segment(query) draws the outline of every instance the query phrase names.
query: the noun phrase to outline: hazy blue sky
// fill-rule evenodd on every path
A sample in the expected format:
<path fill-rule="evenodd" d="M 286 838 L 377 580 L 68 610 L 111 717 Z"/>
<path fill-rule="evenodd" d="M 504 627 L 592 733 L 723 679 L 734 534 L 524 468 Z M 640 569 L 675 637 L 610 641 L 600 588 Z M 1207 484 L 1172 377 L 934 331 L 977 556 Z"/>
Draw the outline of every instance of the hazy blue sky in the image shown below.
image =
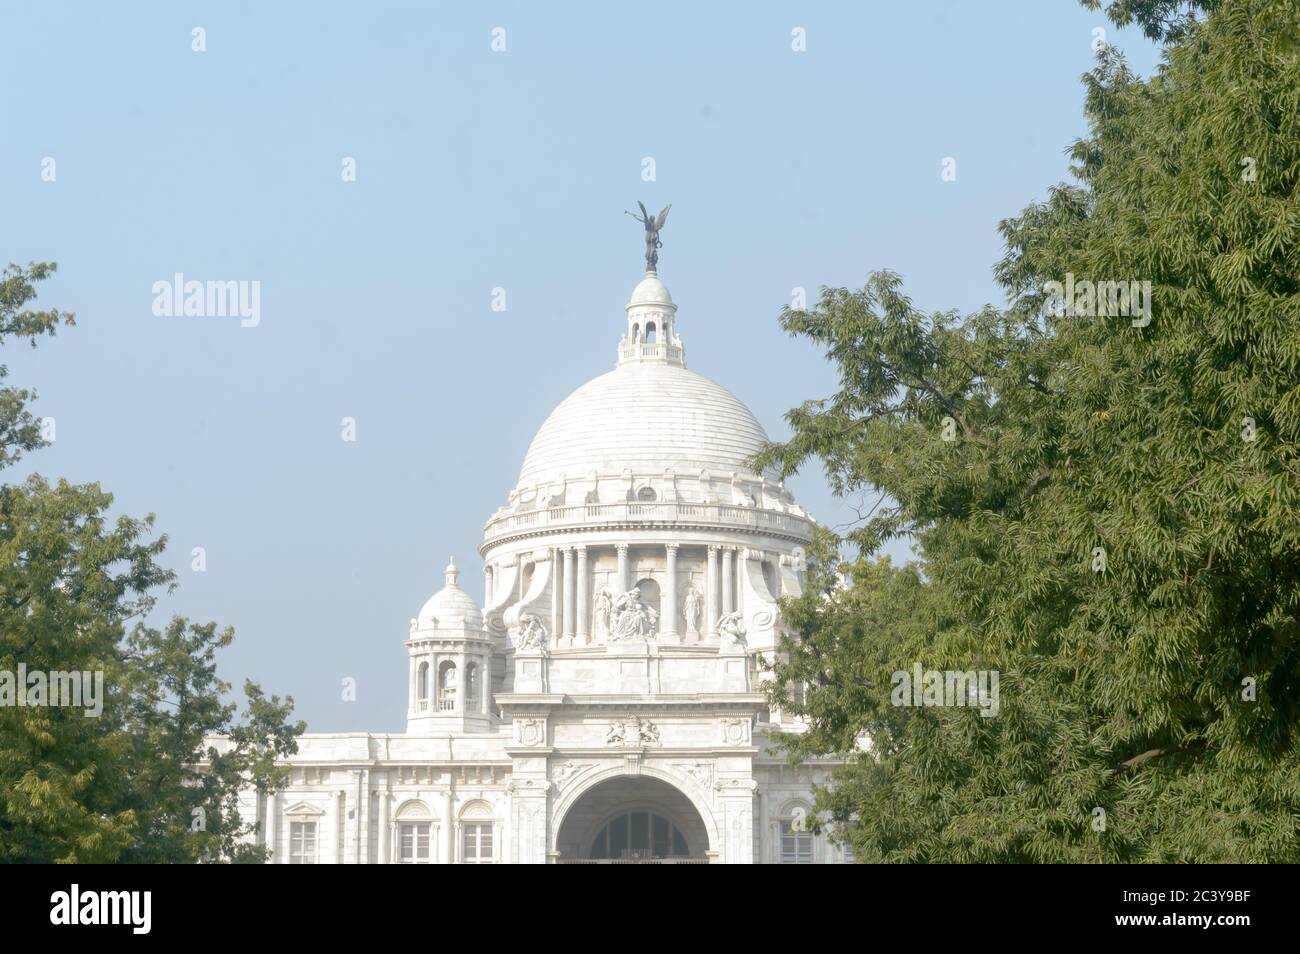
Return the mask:
<path fill-rule="evenodd" d="M 530 438 L 553 406 L 578 385 L 612 367 L 626 301 L 642 270 L 642 232 L 622 210 L 673 203 L 659 270 L 676 299 L 690 367 L 728 386 L 778 438 L 787 408 L 834 388 L 829 366 L 807 345 L 785 337 L 775 318 L 795 286 L 859 285 L 872 268 L 897 269 L 921 307 L 970 309 L 1003 299 L 990 271 L 1001 250 L 995 226 L 1067 176 L 1066 148 L 1084 130 L 1078 77 L 1092 65 L 1092 29 L 1102 25 L 1143 74 L 1157 54 L 1135 31 L 1118 32 L 1071 0 L 1005 2 L 473 4 L 39 3 L 0 7 L 0 261 L 57 260 L 61 269 L 38 303 L 77 311 L 79 324 L 35 350 L 6 348 L 13 383 L 39 389 L 38 413 L 56 418 L 57 443 L 1 477 L 15 481 L 31 469 L 111 489 L 122 512 L 157 513 L 181 587 L 162 607 L 237 627 L 222 673 L 291 695 L 313 731 L 401 730 L 406 703 L 406 623 L 435 588 L 453 552 L 472 595 L 481 599 L 480 529 L 513 485 Z M 155 317 L 151 286 L 179 271 L 189 278 L 260 281 L 262 321 Z M 791 482 L 802 503 L 829 524 L 847 518 L 815 471 Z M 358 441 L 340 440 L 342 417 L 357 418 Z M 207 549 L 207 573 L 189 570 L 194 546 Z M 344 676 L 358 680 L 358 701 L 339 700 Z M 341 182 L 342 157 L 356 157 L 357 182 Z M 492 287 L 507 289 L 507 311 L 490 310 Z M 940 181 L 941 160 L 956 157 L 957 181 Z M 507 53 L 490 50 L 492 28 L 505 28 Z M 191 51 L 192 28 L 205 28 L 207 52 Z M 645 156 L 657 160 L 657 182 L 640 179 Z M 791 51 L 793 28 L 806 29 L 807 52 Z M 44 158 L 56 160 L 56 181 L 41 181 Z"/>

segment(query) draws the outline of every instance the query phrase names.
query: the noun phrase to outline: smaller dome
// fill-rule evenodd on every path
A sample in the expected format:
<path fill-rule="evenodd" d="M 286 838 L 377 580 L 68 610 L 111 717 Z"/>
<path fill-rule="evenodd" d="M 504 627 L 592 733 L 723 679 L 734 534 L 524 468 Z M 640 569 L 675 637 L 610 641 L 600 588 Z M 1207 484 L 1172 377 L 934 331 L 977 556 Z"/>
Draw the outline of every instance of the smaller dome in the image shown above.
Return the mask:
<path fill-rule="evenodd" d="M 458 583 L 459 571 L 452 559 L 444 572 L 447 585 L 428 599 L 420 611 L 417 622 L 418 628 L 455 629 L 481 630 L 483 626 L 483 616 L 481 610 L 465 590 Z"/>
<path fill-rule="evenodd" d="M 655 273 L 647 273 L 646 277 L 637 285 L 632 294 L 627 307 L 650 304 L 673 305 L 672 300 L 667 288 Z"/>

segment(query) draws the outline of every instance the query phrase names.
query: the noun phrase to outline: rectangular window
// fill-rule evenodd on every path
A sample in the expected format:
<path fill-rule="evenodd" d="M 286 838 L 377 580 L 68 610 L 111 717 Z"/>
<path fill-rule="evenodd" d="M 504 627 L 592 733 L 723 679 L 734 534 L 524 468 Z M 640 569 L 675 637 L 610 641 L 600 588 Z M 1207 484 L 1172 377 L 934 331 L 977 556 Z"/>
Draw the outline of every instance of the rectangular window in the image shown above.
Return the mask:
<path fill-rule="evenodd" d="M 813 837 L 811 832 L 795 830 L 791 821 L 781 821 L 781 864 L 811 864 L 813 860 Z"/>
<path fill-rule="evenodd" d="M 316 821 L 304 822 L 295 821 L 290 823 L 290 864 L 316 864 Z"/>
<path fill-rule="evenodd" d="M 430 823 L 402 823 L 399 830 L 400 842 L 400 864 L 428 864 L 430 860 Z"/>
<path fill-rule="evenodd" d="M 463 838 L 462 862 L 467 863 L 490 863 L 494 862 L 493 845 L 493 827 L 491 823 L 465 824 L 462 829 Z"/>

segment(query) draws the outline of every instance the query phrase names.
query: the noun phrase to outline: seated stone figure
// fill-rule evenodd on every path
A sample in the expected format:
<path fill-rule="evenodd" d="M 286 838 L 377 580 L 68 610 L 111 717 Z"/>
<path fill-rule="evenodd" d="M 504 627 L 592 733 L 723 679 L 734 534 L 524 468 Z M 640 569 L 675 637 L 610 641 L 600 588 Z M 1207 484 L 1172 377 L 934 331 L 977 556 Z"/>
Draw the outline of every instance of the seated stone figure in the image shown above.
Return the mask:
<path fill-rule="evenodd" d="M 653 639 L 657 633 L 658 621 L 658 612 L 641 602 L 639 588 L 634 588 L 616 597 L 613 607 L 610 640 L 621 641 L 643 639 Z"/>

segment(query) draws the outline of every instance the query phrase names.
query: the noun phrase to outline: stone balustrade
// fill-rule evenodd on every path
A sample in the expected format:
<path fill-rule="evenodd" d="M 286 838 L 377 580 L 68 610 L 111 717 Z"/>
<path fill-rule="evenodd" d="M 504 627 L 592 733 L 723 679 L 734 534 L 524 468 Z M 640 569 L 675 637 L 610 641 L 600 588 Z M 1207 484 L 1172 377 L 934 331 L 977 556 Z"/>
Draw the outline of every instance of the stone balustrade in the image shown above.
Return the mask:
<path fill-rule="evenodd" d="M 635 502 L 567 505 L 527 511 L 500 511 L 486 523 L 484 533 L 484 548 L 512 533 L 572 528 L 598 529 L 603 526 L 698 526 L 731 529 L 756 529 L 786 535 L 804 542 L 811 536 L 812 520 L 805 516 L 755 508 L 716 504 L 670 502 L 639 503 Z"/>

